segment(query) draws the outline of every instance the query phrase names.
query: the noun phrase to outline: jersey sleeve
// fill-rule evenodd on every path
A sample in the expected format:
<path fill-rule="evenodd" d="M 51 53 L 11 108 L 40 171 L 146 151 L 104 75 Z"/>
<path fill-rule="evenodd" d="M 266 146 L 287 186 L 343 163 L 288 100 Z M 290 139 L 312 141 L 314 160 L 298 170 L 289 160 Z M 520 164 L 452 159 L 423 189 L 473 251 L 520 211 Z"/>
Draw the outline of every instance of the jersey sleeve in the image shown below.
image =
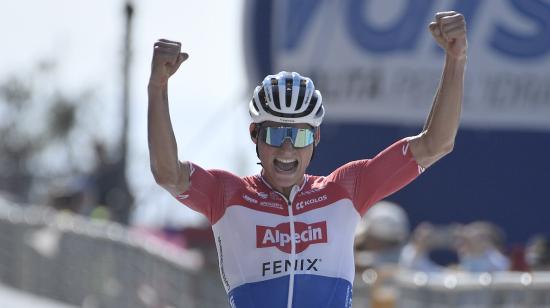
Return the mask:
<path fill-rule="evenodd" d="M 190 173 L 190 185 L 186 192 L 174 196 L 175 198 L 188 207 L 206 216 L 212 224 L 214 217 L 218 215 L 218 213 L 223 212 L 224 182 L 223 180 L 225 171 L 219 170 L 206 170 L 190 162 L 189 161 Z"/>
<path fill-rule="evenodd" d="M 333 181 L 339 184 L 347 191 L 360 215 L 363 216 L 370 207 L 380 200 L 392 194 L 408 184 L 423 172 L 423 168 L 419 166 L 411 153 L 407 139 L 403 139 L 388 147 L 375 157 L 371 159 L 360 160 L 351 162 L 337 169 L 327 177 L 329 181 Z"/>

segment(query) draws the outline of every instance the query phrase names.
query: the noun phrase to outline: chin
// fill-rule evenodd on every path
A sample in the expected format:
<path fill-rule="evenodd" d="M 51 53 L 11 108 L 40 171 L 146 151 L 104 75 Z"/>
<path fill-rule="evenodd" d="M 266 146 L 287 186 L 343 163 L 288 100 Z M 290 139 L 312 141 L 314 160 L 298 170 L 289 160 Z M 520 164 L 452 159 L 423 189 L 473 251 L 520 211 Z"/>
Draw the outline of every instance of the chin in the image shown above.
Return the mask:
<path fill-rule="evenodd" d="M 299 182 L 301 179 L 300 173 L 297 171 L 290 174 L 282 174 L 275 171 L 274 173 L 273 171 L 273 180 L 275 181 L 278 186 L 285 187 L 291 187 Z"/>

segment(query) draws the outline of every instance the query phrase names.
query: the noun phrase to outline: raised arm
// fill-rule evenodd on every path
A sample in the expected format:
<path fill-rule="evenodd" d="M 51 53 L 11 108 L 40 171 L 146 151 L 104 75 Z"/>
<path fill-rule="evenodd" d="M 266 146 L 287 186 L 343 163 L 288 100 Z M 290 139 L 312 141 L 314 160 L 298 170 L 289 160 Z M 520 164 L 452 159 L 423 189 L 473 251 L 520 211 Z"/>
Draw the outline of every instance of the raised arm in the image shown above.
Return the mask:
<path fill-rule="evenodd" d="M 427 168 L 452 151 L 460 119 L 461 109 L 463 99 L 464 77 L 467 50 L 466 27 L 463 15 L 451 11 L 437 13 L 434 22 L 430 23 L 429 29 L 437 43 L 445 50 L 445 63 L 441 79 L 428 117 L 421 133 L 410 139 L 411 150 L 417 162 L 423 167 Z"/>
<path fill-rule="evenodd" d="M 162 39 L 154 43 L 154 48 L 150 78 L 148 86 L 148 142 L 150 158 L 150 164 L 151 170 L 157 183 L 173 194 L 177 195 L 187 190 L 189 186 L 189 167 L 187 163 L 183 163 L 178 160 L 177 151 L 177 145 L 170 119 L 168 99 L 168 78 L 175 73 L 181 64 L 188 58 L 187 54 L 181 52 L 181 43 Z"/>

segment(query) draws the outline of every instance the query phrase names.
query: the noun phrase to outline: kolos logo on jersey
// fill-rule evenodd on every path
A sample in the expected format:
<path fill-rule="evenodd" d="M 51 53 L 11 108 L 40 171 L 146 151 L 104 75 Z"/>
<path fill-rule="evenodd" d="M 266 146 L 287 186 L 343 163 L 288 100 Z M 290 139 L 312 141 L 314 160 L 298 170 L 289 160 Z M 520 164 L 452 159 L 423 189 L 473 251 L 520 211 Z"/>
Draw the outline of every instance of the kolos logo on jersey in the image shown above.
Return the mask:
<path fill-rule="evenodd" d="M 301 222 L 294 222 L 294 234 L 291 234 L 290 229 L 290 222 L 280 224 L 275 227 L 261 226 L 256 226 L 257 242 L 257 247 L 259 248 L 274 247 L 285 253 L 291 253 L 291 239 L 294 239 L 296 246 L 296 253 L 300 253 L 309 247 L 310 244 L 324 243 L 328 243 L 328 236 L 326 224 L 326 221 L 309 224 Z"/>
<path fill-rule="evenodd" d="M 299 210 L 303 209 L 311 205 L 314 205 L 320 202 L 324 201 L 328 199 L 328 196 L 326 195 L 322 195 L 322 196 L 315 198 L 314 198 L 307 200 L 301 201 L 296 204 L 296 209 Z"/>

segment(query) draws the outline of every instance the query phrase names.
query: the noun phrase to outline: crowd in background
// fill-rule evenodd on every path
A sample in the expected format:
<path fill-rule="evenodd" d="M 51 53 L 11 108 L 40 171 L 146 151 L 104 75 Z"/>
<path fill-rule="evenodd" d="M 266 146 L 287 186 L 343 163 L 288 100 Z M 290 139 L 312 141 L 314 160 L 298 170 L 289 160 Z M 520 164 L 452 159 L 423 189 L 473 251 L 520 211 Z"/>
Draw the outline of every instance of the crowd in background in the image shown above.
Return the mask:
<path fill-rule="evenodd" d="M 128 225 L 131 212 L 133 205 L 133 196 L 131 192 L 125 176 L 123 160 L 119 157 L 112 157 L 104 143 L 96 140 L 93 146 L 94 150 L 95 162 L 94 166 L 90 172 L 82 174 L 78 174 L 66 180 L 53 181 L 48 190 L 48 205 L 59 210 L 65 210 L 97 219 L 111 220 L 123 224 Z"/>
<path fill-rule="evenodd" d="M 368 285 L 370 292 L 369 301 L 360 305 L 367 307 L 392 307 L 396 295 L 393 281 L 401 270 L 420 271 L 430 274 L 454 272 L 487 273 L 509 271 L 550 271 L 550 240 L 543 235 L 535 235 L 523 246 L 506 247 L 505 233 L 495 224 L 487 221 L 476 221 L 465 224 L 456 223 L 445 225 L 436 225 L 426 222 L 420 224 L 410 232 L 409 220 L 405 211 L 397 204 L 383 200 L 371 208 L 362 220 L 357 229 L 355 242 L 356 284 Z"/>
<path fill-rule="evenodd" d="M 406 213 L 399 205 L 386 201 L 381 201 L 369 210 L 358 227 L 356 235 L 356 262 L 358 271 L 366 269 L 389 265 L 394 265 L 415 271 L 438 272 L 451 270 L 473 272 L 518 271 L 550 270 L 550 244 L 547 238 L 542 235 L 533 236 L 528 242 L 524 248 L 516 247 L 510 248 L 506 246 L 506 240 L 504 232 L 495 224 L 487 221 L 476 221 L 466 224 L 455 223 L 447 225 L 436 225 L 426 222 L 420 224 L 410 233 L 409 228 L 409 223 Z"/>

